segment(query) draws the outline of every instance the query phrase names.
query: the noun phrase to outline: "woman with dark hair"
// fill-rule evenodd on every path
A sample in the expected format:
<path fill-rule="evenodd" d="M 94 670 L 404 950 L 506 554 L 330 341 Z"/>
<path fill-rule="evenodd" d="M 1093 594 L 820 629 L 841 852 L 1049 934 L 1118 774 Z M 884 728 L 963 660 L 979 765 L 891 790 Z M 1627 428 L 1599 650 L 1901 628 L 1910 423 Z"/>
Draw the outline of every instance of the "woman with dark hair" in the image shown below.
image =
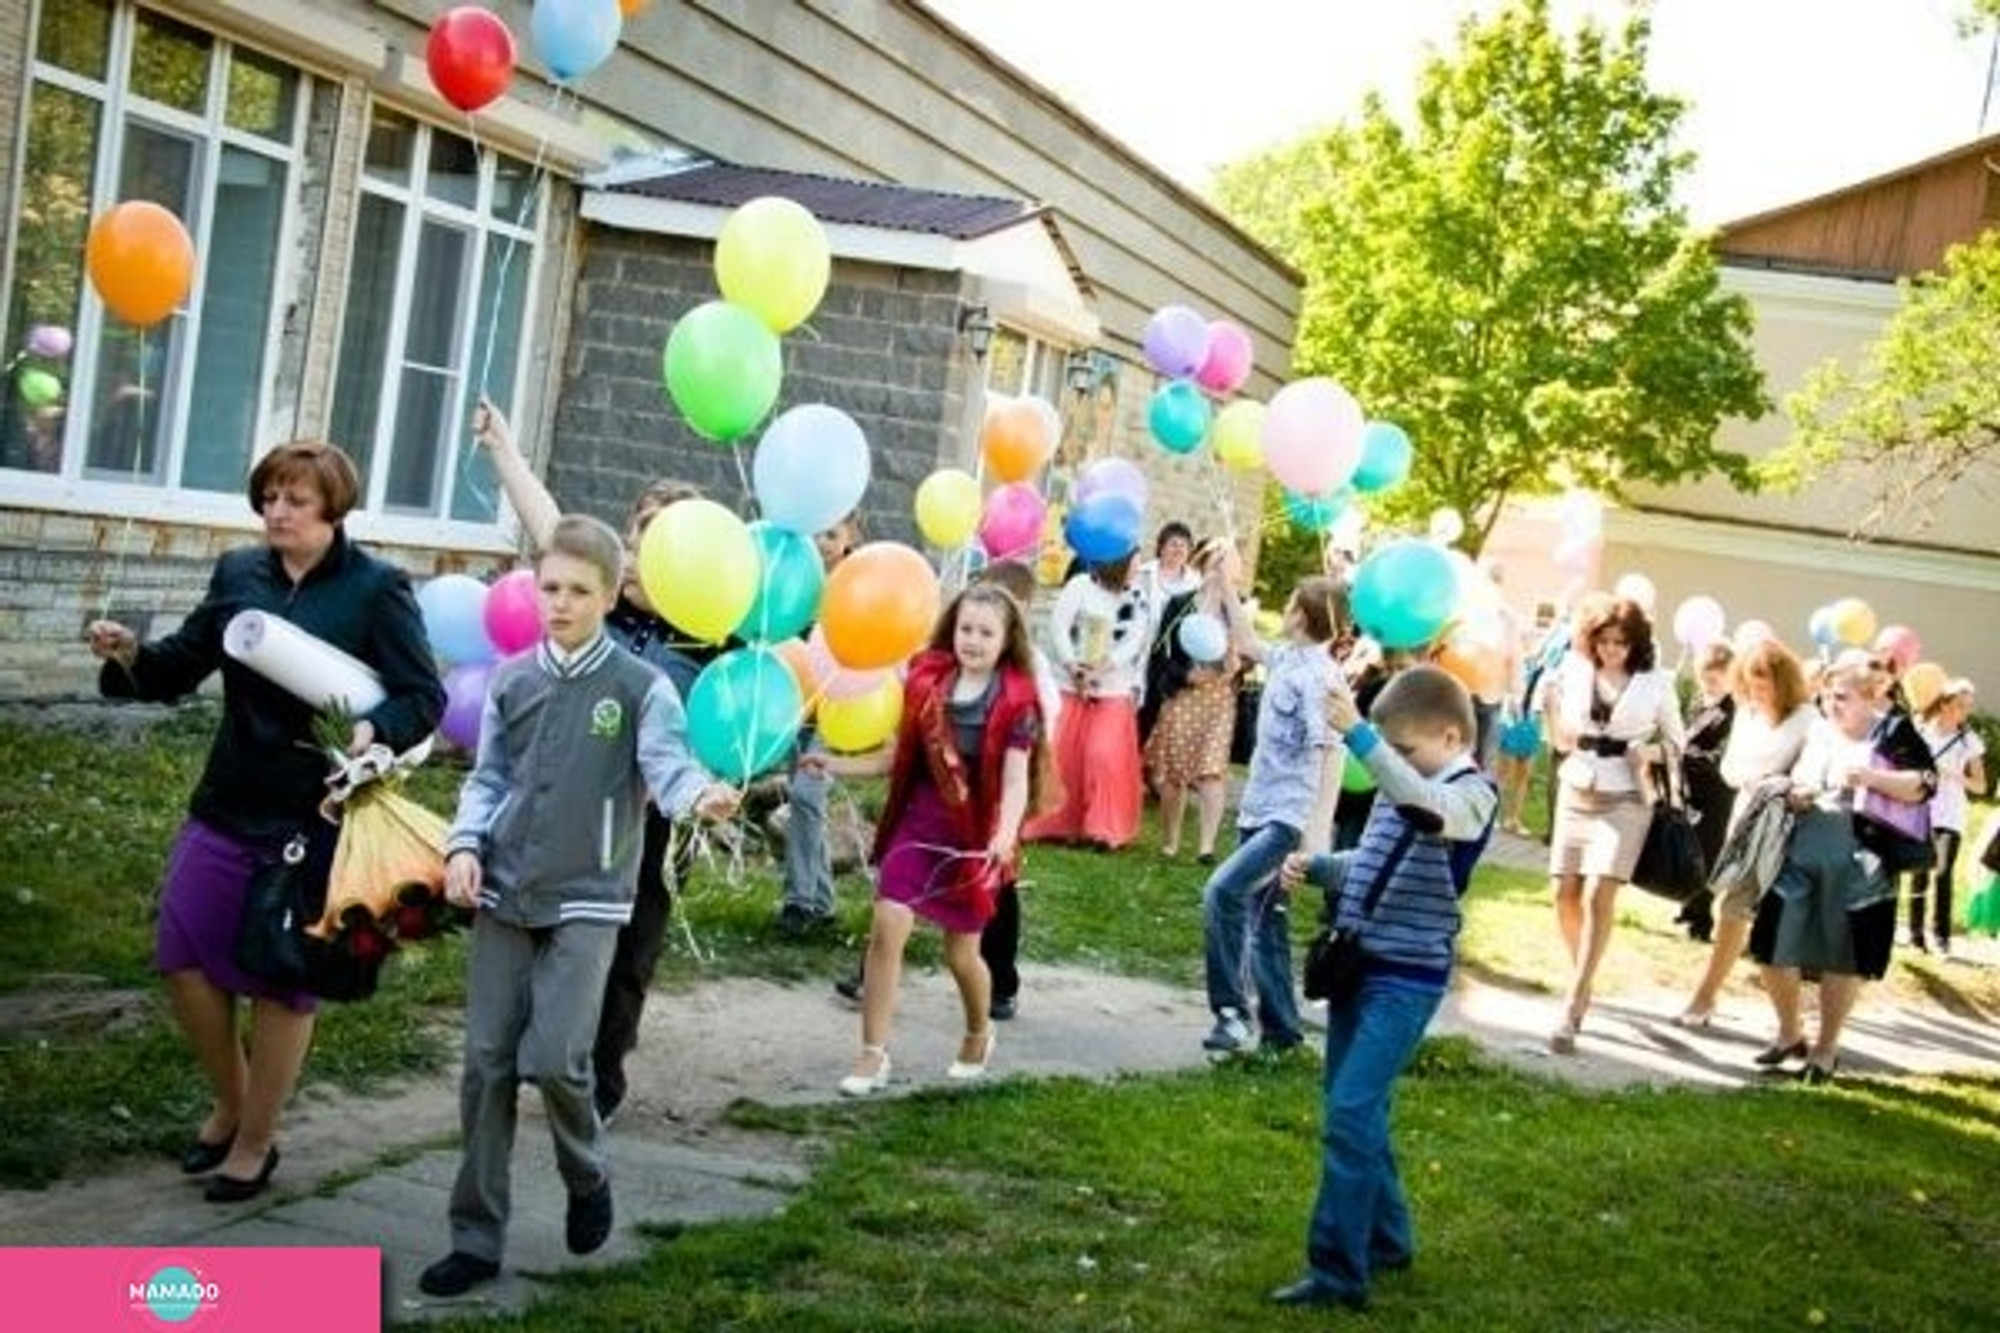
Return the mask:
<path fill-rule="evenodd" d="M 1695 828 L 1706 868 L 1718 864 L 1736 788 L 1722 774 L 1722 760 L 1734 724 L 1737 706 L 1731 687 L 1731 668 L 1735 649 L 1724 639 L 1703 646 L 1695 661 L 1696 692 L 1690 697 L 1682 771 L 1688 809 L 1695 819 Z M 1690 937 L 1698 942 L 1710 941 L 1714 927 L 1711 893 L 1704 889 L 1685 901 L 1676 920 L 1687 927 Z"/>
<path fill-rule="evenodd" d="M 1152 660 L 1166 663 L 1156 687 L 1161 707 L 1159 723 L 1146 745 L 1145 760 L 1159 787 L 1163 856 L 1177 857 L 1187 797 L 1192 790 L 1197 802 L 1197 860 L 1212 865 L 1226 804 L 1226 784 L 1235 719 L 1236 680 L 1241 661 L 1238 644 L 1252 635 L 1233 583 L 1239 569 L 1234 546 L 1222 539 L 1209 539 L 1198 548 L 1192 564 L 1203 580 L 1197 590 L 1172 597 L 1158 631 Z M 1196 615 L 1208 616 L 1221 625 L 1225 637 L 1221 658 L 1197 661 L 1182 641 L 1184 622 Z"/>
<path fill-rule="evenodd" d="M 1154 557 L 1139 567 L 1135 580 L 1146 601 L 1148 644 L 1144 690 L 1138 714 L 1138 736 L 1142 749 L 1147 745 L 1166 698 L 1173 686 L 1172 640 L 1165 632 L 1167 619 L 1177 600 L 1191 597 L 1201 588 L 1202 576 L 1191 564 L 1195 543 L 1191 528 L 1176 519 L 1161 526 L 1156 538 Z"/>
<path fill-rule="evenodd" d="M 1685 740 L 1671 673 L 1657 669 L 1652 625 L 1642 608 L 1629 598 L 1592 603 L 1580 612 L 1571 650 L 1553 687 L 1551 744 L 1568 753 L 1560 768 L 1550 861 L 1558 926 L 1572 966 L 1564 1016 L 1548 1040 L 1554 1054 L 1572 1054 L 1590 1003 L 1594 976 L 1609 943 L 1619 887 L 1629 879 L 1646 836 L 1654 798 L 1648 774 L 1653 763 L 1673 762 Z"/>
<path fill-rule="evenodd" d="M 244 973 L 232 955 L 251 879 L 297 832 L 317 821 L 328 772 L 325 750 L 315 737 L 315 708 L 224 653 L 224 628 L 238 612 L 255 609 L 279 617 L 363 662 L 377 674 L 386 697 L 353 722 L 347 752 L 358 757 L 379 741 L 400 752 L 429 736 L 443 710 L 444 696 L 409 581 L 401 571 L 353 546 L 341 525 L 359 495 L 359 475 L 350 457 L 330 443 L 298 441 L 273 448 L 253 468 L 245 491 L 263 526 L 263 542 L 229 551 L 217 561 L 204 598 L 172 634 L 144 644 L 123 624 L 101 619 L 88 626 L 89 648 L 102 661 L 99 688 L 106 697 L 164 701 L 187 696 L 218 669 L 223 677 L 223 717 L 167 863 L 159 901 L 155 958 L 177 1023 L 207 1078 L 213 1105 L 180 1160 L 183 1173 L 210 1176 L 204 1198 L 213 1203 L 241 1202 L 262 1193 L 278 1163 L 277 1127 L 310 1045 L 317 1003 L 312 994 L 283 990 Z M 249 1000 L 247 1043 L 238 1036 L 238 997 Z"/>

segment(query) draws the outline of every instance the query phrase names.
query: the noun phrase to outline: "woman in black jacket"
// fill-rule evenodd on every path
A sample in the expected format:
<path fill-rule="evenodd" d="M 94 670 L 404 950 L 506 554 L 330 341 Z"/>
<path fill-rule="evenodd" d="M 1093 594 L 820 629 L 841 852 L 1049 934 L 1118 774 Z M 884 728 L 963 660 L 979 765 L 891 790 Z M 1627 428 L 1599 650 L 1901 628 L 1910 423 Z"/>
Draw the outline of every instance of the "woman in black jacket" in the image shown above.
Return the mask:
<path fill-rule="evenodd" d="M 107 696 L 162 701 L 187 696 L 217 669 L 223 676 L 223 715 L 204 769 L 169 857 L 161 892 L 155 954 L 174 1016 L 210 1083 L 213 1107 L 181 1159 L 187 1174 L 213 1174 L 205 1198 L 234 1203 L 261 1193 L 278 1161 L 277 1126 L 311 1040 L 316 1003 L 312 995 L 281 990 L 244 973 L 231 957 L 250 879 L 292 835 L 316 820 L 330 766 L 313 733 L 313 707 L 223 653 L 224 629 L 237 612 L 256 609 L 282 618 L 373 668 L 386 697 L 353 723 L 347 751 L 357 756 L 379 741 L 400 752 L 431 734 L 445 698 L 408 580 L 400 571 L 352 546 L 340 525 L 360 492 L 358 474 L 349 456 L 331 444 L 295 441 L 266 453 L 248 477 L 247 498 L 264 522 L 264 543 L 230 551 L 217 560 L 206 595 L 174 633 L 143 645 L 126 625 L 100 619 L 88 628 L 90 648 L 103 662 L 99 689 Z M 252 1016 L 247 1046 L 237 1036 L 237 996 L 248 997 Z"/>

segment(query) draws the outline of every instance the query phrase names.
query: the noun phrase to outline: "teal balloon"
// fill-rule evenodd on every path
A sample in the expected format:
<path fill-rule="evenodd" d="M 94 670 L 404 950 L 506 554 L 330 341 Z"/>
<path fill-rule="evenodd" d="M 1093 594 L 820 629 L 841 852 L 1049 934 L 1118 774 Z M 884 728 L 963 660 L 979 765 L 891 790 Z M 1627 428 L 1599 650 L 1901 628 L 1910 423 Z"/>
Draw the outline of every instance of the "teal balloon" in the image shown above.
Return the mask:
<path fill-rule="evenodd" d="M 689 743 L 699 763 L 725 782 L 740 783 L 789 761 L 804 705 L 795 678 L 782 659 L 767 647 L 755 646 L 734 650 L 715 658 L 698 676 L 686 702 Z"/>
<path fill-rule="evenodd" d="M 664 349 L 663 374 L 668 395 L 691 429 L 701 436 L 725 445 L 745 437 L 768 415 L 777 400 L 782 376 L 782 359 L 777 335 L 753 312 L 727 302 L 714 301 L 698 306 L 675 323 Z"/>
<path fill-rule="evenodd" d="M 1149 404 L 1148 419 L 1152 435 L 1162 447 L 1175 454 L 1187 454 L 1198 448 L 1209 432 L 1212 414 L 1208 399 L 1191 380 L 1175 380 L 1156 390 Z"/>
<path fill-rule="evenodd" d="M 799 533 L 761 519 L 747 525 L 758 551 L 762 571 L 755 599 L 736 633 L 753 642 L 766 643 L 783 640 L 803 633 L 816 616 L 824 585 L 824 566 L 812 541 Z"/>
<path fill-rule="evenodd" d="M 1307 496 L 1288 490 L 1284 491 L 1283 500 L 1287 515 L 1295 527 L 1308 532 L 1321 533 L 1328 531 L 1353 500 L 1354 488 L 1344 485 L 1323 496 Z"/>
<path fill-rule="evenodd" d="M 1350 483 L 1359 494 L 1373 494 L 1393 488 L 1408 478 L 1413 459 L 1413 449 L 1409 436 L 1399 427 L 1386 421 L 1369 421 L 1364 427 L 1361 439 L 1361 457 Z"/>
<path fill-rule="evenodd" d="M 1352 613 L 1363 630 L 1388 649 L 1414 648 L 1429 642 L 1441 632 L 1455 611 L 1458 596 L 1456 576 L 1448 552 L 1433 543 L 1402 538 L 1375 549 L 1356 570 L 1351 596 Z"/>

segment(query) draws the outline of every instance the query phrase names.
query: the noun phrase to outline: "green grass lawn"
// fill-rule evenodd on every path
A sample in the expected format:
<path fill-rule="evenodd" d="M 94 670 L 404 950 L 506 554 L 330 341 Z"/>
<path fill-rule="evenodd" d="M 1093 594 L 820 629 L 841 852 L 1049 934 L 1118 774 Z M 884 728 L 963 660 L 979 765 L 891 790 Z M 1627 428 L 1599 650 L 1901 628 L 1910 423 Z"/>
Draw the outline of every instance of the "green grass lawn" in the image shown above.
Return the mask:
<path fill-rule="evenodd" d="M 1830 1089 L 1590 1093 L 1497 1070 L 1458 1040 L 1429 1042 L 1399 1096 L 1395 1134 L 1423 1245 L 1419 1268 L 1379 1284 L 1376 1321 L 1417 1329 L 1967 1329 L 1992 1326 L 2000 1258 L 2000 1079 L 1846 1080 Z M 667 1233 L 643 1262 L 563 1279 L 551 1300 L 510 1326 L 548 1331 L 658 1329 L 1190 1330 L 1314 1326 L 1326 1317 L 1269 1312 L 1261 1293 L 1297 1275 L 1316 1172 L 1319 1099 L 1312 1066 L 1235 1064 L 1184 1076 L 997 1084 L 970 1094 L 928 1093 L 861 1107 L 741 1111 L 745 1123 L 810 1141 L 819 1161 L 810 1183 L 774 1219 Z M 28 1185 L 101 1169 L 117 1153 L 172 1153 L 205 1104 L 199 1081 L 159 1011 L 146 965 L 153 886 L 206 739 L 200 716 L 168 724 L 135 746 L 0 725 L 0 997 L 50 984 L 134 988 L 150 999 L 113 1027 L 0 1028 L 0 1183 Z M 1161 860 L 1147 845 L 1110 856 L 1037 848 L 1026 900 L 1030 956 L 1197 984 L 1201 867 Z M 865 920 L 865 884 L 844 883 L 841 932 L 796 944 L 771 929 L 776 882 L 762 870 L 733 883 L 705 870 L 689 887 L 661 985 L 684 989 L 712 976 L 750 973 L 819 983 L 851 963 Z M 311 1079 L 357 1088 L 452 1058 L 434 1018 L 462 1001 L 462 945 L 451 939 L 399 956 L 374 1002 L 327 1008 L 309 1067 Z M 1540 874 L 1487 867 L 1478 875 L 1464 948 L 1469 969 L 1502 984 L 1552 988 L 1562 963 Z M 1669 909 L 1632 896 L 1601 985 L 1607 993 L 1687 984 L 1702 955 L 1672 927 Z M 1986 1016 L 2000 1012 L 2000 980 L 1979 969 L 1898 965 L 1891 987 Z M 448 804 L 452 778 L 441 771 L 419 789 L 430 804 Z M 935 940 L 920 932 L 914 954 L 935 959 Z"/>

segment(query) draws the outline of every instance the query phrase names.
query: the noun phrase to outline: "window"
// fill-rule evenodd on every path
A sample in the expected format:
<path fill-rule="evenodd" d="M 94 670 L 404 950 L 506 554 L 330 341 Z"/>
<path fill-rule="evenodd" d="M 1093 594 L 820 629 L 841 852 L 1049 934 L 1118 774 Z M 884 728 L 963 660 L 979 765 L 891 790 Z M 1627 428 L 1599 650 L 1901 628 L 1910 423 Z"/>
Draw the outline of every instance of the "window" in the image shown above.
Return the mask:
<path fill-rule="evenodd" d="M 1063 398 L 1065 350 L 1009 327 L 1003 326 L 995 330 L 987 361 L 987 386 L 994 391 L 1016 395 L 1032 393 L 1052 403 L 1060 403 Z"/>
<path fill-rule="evenodd" d="M 252 457 L 269 443 L 267 372 L 279 333 L 279 275 L 303 132 L 306 79 L 296 69 L 158 13 L 109 0 L 70 0 L 41 6 L 28 96 L 20 214 L 13 222 L 11 283 L 5 309 L 6 386 L 0 406 L 0 471 L 43 475 L 97 488 L 238 494 Z M 195 284 L 182 310 L 146 330 L 126 325 L 91 299 L 82 256 L 91 221 L 114 203 L 136 199 L 156 201 L 176 213 L 196 244 Z M 65 355 L 48 354 L 60 341 L 74 341 Z"/>
<path fill-rule="evenodd" d="M 367 508 L 386 514 L 492 523 L 500 493 L 489 462 L 469 439 L 465 426 L 479 393 L 506 407 L 512 403 L 521 352 L 527 293 L 534 266 L 539 192 L 527 165 L 475 146 L 470 140 L 379 106 L 373 113 L 344 311 L 330 433 L 352 452 L 365 473 Z"/>

